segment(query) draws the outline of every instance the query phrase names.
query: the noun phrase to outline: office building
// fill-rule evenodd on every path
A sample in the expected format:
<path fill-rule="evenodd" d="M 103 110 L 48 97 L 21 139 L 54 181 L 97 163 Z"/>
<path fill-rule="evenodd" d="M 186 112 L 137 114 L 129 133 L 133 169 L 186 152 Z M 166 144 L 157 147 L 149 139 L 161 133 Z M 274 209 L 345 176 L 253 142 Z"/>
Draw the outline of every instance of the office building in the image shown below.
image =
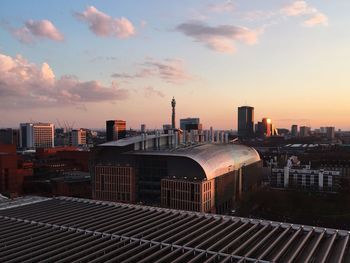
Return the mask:
<path fill-rule="evenodd" d="M 258 187 L 260 179 L 261 163 L 259 155 L 254 149 L 246 146 L 224 143 L 209 143 L 197 144 L 193 138 L 190 144 L 185 141 L 182 145 L 179 133 L 171 131 L 167 134 L 144 135 L 101 144 L 95 149 L 92 165 L 93 198 L 102 200 L 155 205 L 164 207 L 202 212 L 212 212 L 223 213 L 229 211 L 241 197 L 243 192 L 248 192 Z"/>
<path fill-rule="evenodd" d="M 264 136 L 269 137 L 272 135 L 272 122 L 270 118 L 263 118 L 262 121 L 263 128 L 263 132 Z"/>
<path fill-rule="evenodd" d="M 335 139 L 335 127 L 326 127 L 326 133 L 327 139 L 331 140 Z"/>
<path fill-rule="evenodd" d="M 254 136 L 254 108 L 249 106 L 240 106 L 242 107 L 238 107 L 238 136 L 241 138 L 249 138 Z"/>
<path fill-rule="evenodd" d="M 110 120 L 106 121 L 106 140 L 109 141 L 115 141 L 126 137 L 126 121 L 122 120 Z"/>
<path fill-rule="evenodd" d="M 291 136 L 293 137 L 297 137 L 298 135 L 298 125 L 292 125 L 291 130 Z"/>
<path fill-rule="evenodd" d="M 145 133 L 146 131 L 146 124 L 141 124 L 141 133 Z"/>
<path fill-rule="evenodd" d="M 331 192 L 337 192 L 339 189 L 339 181 L 342 177 L 341 169 L 335 169 L 331 170 L 325 169 L 313 169 L 308 165 L 300 166 L 293 166 L 291 167 L 287 166 L 283 168 L 272 168 L 270 182 L 271 187 L 281 188 L 288 189 L 302 189 L 306 191 Z"/>
<path fill-rule="evenodd" d="M 26 149 L 46 148 L 50 148 L 54 147 L 54 137 L 55 139 L 54 130 L 54 125 L 50 123 L 21 123 L 20 126 L 20 147 Z"/>
<path fill-rule="evenodd" d="M 184 131 L 197 130 L 202 130 L 202 124 L 200 124 L 200 119 L 198 118 L 187 118 L 183 119 L 180 119 L 180 129 Z"/>
<path fill-rule="evenodd" d="M 159 262 L 180 263 L 184 262 L 199 263 L 205 262 L 216 263 L 240 262 L 244 263 L 263 262 L 348 262 L 350 251 L 349 242 L 350 234 L 348 230 L 340 230 L 250 218 L 246 218 L 172 210 L 163 208 L 98 201 L 86 199 L 63 197 L 52 198 L 38 197 L 24 197 L 16 200 L 8 200 L 0 203 L 0 219 L 1 243 L 0 252 L 1 262 L 107 262 L 152 263 Z"/>
<path fill-rule="evenodd" d="M 311 128 L 306 126 L 301 126 L 300 129 L 300 134 L 299 132 L 300 137 L 306 137 L 310 136 L 311 132 Z"/>
<path fill-rule="evenodd" d="M 163 131 L 166 133 L 170 130 L 172 129 L 172 125 L 170 124 L 163 124 Z"/>
<path fill-rule="evenodd" d="M 69 139 L 70 143 L 68 143 L 72 146 L 79 146 L 86 145 L 87 143 L 87 134 L 86 130 L 82 129 L 77 129 L 79 130 L 72 130 L 69 135 Z"/>
<path fill-rule="evenodd" d="M 5 129 L 0 129 L 0 144 L 13 144 L 17 146 L 18 148 L 19 144 L 19 133 L 18 129 L 14 129 L 9 128 Z"/>

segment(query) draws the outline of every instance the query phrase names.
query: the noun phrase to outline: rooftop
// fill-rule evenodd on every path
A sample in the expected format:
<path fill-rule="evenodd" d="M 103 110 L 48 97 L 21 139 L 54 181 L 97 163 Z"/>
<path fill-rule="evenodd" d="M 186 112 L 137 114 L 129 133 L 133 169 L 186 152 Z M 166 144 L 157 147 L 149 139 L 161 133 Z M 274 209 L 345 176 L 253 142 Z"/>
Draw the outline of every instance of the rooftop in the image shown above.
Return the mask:
<path fill-rule="evenodd" d="M 349 262 L 350 255 L 349 242 L 349 231 L 345 231 L 261 220 L 216 215 L 134 205 L 62 197 L 58 198 L 31 198 L 23 200 L 17 199 L 14 204 L 8 202 L 0 208 L 0 262 L 7 262 L 193 262 L 301 262 Z"/>

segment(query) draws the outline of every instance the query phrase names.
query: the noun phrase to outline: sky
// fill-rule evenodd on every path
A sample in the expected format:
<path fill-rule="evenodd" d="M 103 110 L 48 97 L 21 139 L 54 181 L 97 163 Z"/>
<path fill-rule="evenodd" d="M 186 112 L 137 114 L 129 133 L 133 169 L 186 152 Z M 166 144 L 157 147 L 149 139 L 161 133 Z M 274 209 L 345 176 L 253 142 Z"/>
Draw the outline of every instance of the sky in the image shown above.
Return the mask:
<path fill-rule="evenodd" d="M 254 106 L 256 122 L 267 116 L 280 128 L 290 128 L 291 124 L 306 125 L 315 128 L 334 125 L 337 129 L 350 130 L 350 75 L 348 71 L 350 67 L 350 18 L 348 14 L 350 0 L 295 0 L 249 0 L 216 1 L 196 0 L 166 1 L 162 0 L 92 1 L 2 0 L 0 11 L 0 127 L 18 127 L 19 123 L 33 121 L 74 124 L 74 128 L 103 128 L 107 119 L 125 119 L 128 127 L 136 129 L 143 123 L 150 129 L 160 128 L 163 124 L 171 123 L 171 98 L 175 96 L 177 125 L 180 118 L 199 117 L 205 128 L 237 129 L 237 107 L 244 105 Z"/>

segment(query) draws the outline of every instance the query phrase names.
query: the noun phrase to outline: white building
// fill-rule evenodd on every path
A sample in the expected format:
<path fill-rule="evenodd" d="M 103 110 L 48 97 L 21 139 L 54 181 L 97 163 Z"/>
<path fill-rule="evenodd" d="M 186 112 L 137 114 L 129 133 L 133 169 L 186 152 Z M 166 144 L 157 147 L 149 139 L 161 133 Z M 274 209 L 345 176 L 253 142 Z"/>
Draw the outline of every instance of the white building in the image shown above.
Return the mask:
<path fill-rule="evenodd" d="M 50 148 L 54 147 L 54 124 L 48 123 L 21 123 L 20 126 L 20 147 L 23 148 L 29 149 L 42 148 L 40 147 L 46 148 Z"/>
<path fill-rule="evenodd" d="M 70 145 L 75 146 L 85 145 L 87 144 L 86 131 L 87 130 L 81 129 L 77 130 L 72 130 L 70 134 Z"/>
<path fill-rule="evenodd" d="M 272 168 L 270 182 L 271 187 L 282 188 L 289 188 L 308 189 L 318 191 L 334 192 L 337 191 L 337 181 L 342 175 L 341 171 L 337 170 L 311 169 L 309 165 L 293 167 L 287 165 L 286 167 L 282 168 Z"/>

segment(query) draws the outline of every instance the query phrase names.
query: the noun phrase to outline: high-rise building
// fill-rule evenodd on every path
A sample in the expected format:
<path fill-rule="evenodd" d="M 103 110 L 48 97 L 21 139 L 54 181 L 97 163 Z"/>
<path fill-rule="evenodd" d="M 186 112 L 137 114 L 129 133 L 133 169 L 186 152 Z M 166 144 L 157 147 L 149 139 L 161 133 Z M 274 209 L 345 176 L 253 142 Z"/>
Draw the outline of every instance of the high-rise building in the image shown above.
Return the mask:
<path fill-rule="evenodd" d="M 82 129 L 78 129 L 80 130 L 72 130 L 70 133 L 69 139 L 70 143 L 69 144 L 73 146 L 77 146 L 86 145 L 87 143 L 87 135 L 86 130 Z"/>
<path fill-rule="evenodd" d="M 266 137 L 270 137 L 273 133 L 272 132 L 272 122 L 270 118 L 264 118 L 262 119 L 263 129 L 263 133 Z"/>
<path fill-rule="evenodd" d="M 172 129 L 175 129 L 176 128 L 175 121 L 175 110 L 176 102 L 174 98 L 174 96 L 171 102 L 172 110 Z"/>
<path fill-rule="evenodd" d="M 107 141 L 115 141 L 126 137 L 126 121 L 122 120 L 110 120 L 106 121 L 106 137 Z"/>
<path fill-rule="evenodd" d="M 335 138 L 335 127 L 326 127 L 326 131 L 327 139 L 332 140 Z"/>
<path fill-rule="evenodd" d="M 298 125 L 292 125 L 291 130 L 291 134 L 293 137 L 297 137 L 298 135 Z"/>
<path fill-rule="evenodd" d="M 242 107 L 238 107 L 238 136 L 242 138 L 254 137 L 254 108 L 249 106 L 240 106 Z"/>
<path fill-rule="evenodd" d="M 300 129 L 300 136 L 302 137 L 306 137 L 310 136 L 311 128 L 306 126 L 301 126 Z"/>
<path fill-rule="evenodd" d="M 23 148 L 29 149 L 42 148 L 50 148 L 54 147 L 54 124 L 48 123 L 21 123 L 20 126 L 20 147 Z"/>
<path fill-rule="evenodd" d="M 183 119 L 180 119 L 180 129 L 184 131 L 197 130 L 202 130 L 202 124 L 200 124 L 200 119 L 198 118 L 187 118 Z"/>

